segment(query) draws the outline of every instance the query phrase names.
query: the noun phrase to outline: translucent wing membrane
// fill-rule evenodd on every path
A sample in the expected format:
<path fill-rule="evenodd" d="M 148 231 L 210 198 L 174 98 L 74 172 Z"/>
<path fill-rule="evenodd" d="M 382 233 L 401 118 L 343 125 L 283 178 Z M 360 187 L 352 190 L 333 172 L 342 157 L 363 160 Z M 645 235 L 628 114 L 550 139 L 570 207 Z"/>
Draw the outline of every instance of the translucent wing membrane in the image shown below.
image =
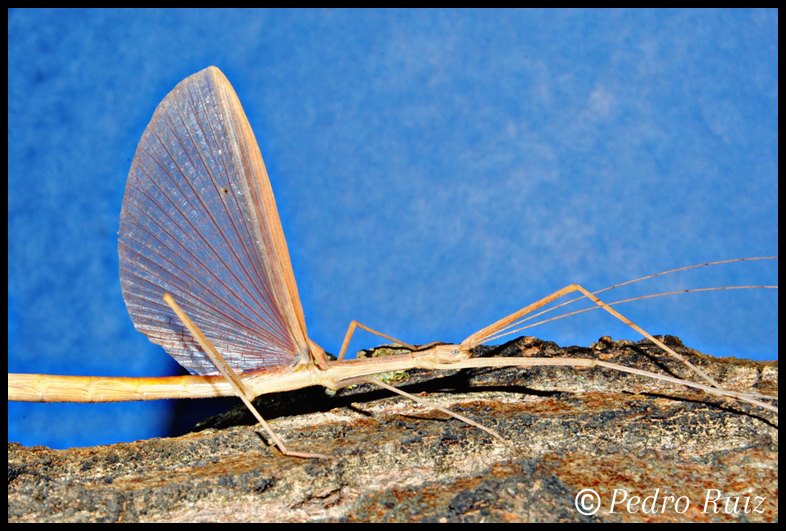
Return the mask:
<path fill-rule="evenodd" d="M 158 344 L 193 374 L 216 374 L 215 367 L 161 297 L 168 291 L 237 372 L 291 364 L 308 357 L 305 325 L 290 260 L 265 167 L 251 128 L 231 85 L 217 68 L 211 67 L 186 78 L 160 103 L 140 140 L 127 181 L 120 221 L 119 241 L 120 277 L 125 302 L 136 329 Z"/>

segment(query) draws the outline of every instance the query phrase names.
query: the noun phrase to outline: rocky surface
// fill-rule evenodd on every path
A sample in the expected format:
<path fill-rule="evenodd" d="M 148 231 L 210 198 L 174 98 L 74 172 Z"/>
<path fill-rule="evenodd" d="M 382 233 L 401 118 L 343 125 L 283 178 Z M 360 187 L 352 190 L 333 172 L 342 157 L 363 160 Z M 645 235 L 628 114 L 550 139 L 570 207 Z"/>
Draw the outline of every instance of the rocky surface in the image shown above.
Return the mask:
<path fill-rule="evenodd" d="M 527 369 L 472 369 L 447 375 L 421 371 L 391 376 L 391 383 L 472 418 L 506 437 L 505 443 L 476 428 L 383 391 L 360 385 L 331 395 L 314 388 L 257 399 L 260 409 L 291 449 L 329 454 L 330 460 L 287 458 L 268 446 L 242 408 L 205 422 L 194 432 L 181 437 L 62 451 L 8 443 L 8 518 L 10 522 L 263 521 L 503 521 L 549 522 L 554 521 L 776 521 L 778 500 L 778 422 L 776 413 L 676 386 L 602 369 L 537 368 Z M 688 373 L 649 344 L 605 340 L 589 348 L 565 348 L 531 338 L 521 338 L 497 348 L 480 347 L 476 355 L 591 357 L 683 377 Z M 674 348 L 717 378 L 726 388 L 777 395 L 777 364 L 708 357 L 683 347 L 676 338 L 666 338 Z M 592 514 L 579 513 L 574 502 L 582 489 L 592 489 L 600 496 L 600 509 Z M 579 497 L 589 509 L 596 501 L 587 490 Z"/>

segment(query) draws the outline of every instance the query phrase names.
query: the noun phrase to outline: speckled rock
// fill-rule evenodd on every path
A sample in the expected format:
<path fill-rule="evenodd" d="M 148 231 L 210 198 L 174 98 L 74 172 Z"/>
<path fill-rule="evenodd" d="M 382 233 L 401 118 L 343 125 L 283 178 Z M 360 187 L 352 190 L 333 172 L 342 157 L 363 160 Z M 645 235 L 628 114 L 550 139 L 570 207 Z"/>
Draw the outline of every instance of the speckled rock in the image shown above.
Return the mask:
<path fill-rule="evenodd" d="M 601 369 L 474 369 L 440 375 L 421 370 L 393 376 L 395 384 L 472 418 L 506 437 L 505 443 L 476 428 L 383 391 L 360 385 L 331 394 L 316 388 L 258 398 L 259 407 L 291 449 L 329 454 L 330 460 L 311 460 L 283 457 L 265 441 L 242 408 L 206 421 L 192 433 L 181 437 L 61 451 L 8 443 L 8 522 L 267 521 L 424 521 L 447 522 L 476 521 L 519 522 L 584 521 L 632 522 L 643 521 L 776 521 L 778 500 L 778 421 L 775 413 L 672 385 Z M 566 347 L 522 337 L 498 348 L 479 347 L 476 355 L 590 357 L 685 377 L 686 370 L 645 343 L 602 341 L 590 348 Z M 677 338 L 666 337 L 670 345 L 731 389 L 777 395 L 777 364 L 712 358 L 683 347 Z"/>

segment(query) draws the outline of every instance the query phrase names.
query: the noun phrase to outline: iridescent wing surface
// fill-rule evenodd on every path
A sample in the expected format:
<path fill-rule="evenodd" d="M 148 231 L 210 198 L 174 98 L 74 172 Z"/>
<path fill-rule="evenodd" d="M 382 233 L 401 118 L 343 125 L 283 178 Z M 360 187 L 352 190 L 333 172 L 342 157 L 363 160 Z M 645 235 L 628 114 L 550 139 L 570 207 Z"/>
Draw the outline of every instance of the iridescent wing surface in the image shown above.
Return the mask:
<path fill-rule="evenodd" d="M 136 329 L 161 346 L 186 369 L 195 374 L 217 374 L 215 368 L 161 297 L 168 291 L 235 370 L 239 372 L 292 364 L 308 358 L 308 344 L 304 318 L 284 236 L 267 173 L 255 137 L 233 89 L 219 68 L 209 67 L 183 80 L 161 101 L 141 138 L 129 173 L 120 219 L 119 242 L 120 278 L 124 299 Z"/>

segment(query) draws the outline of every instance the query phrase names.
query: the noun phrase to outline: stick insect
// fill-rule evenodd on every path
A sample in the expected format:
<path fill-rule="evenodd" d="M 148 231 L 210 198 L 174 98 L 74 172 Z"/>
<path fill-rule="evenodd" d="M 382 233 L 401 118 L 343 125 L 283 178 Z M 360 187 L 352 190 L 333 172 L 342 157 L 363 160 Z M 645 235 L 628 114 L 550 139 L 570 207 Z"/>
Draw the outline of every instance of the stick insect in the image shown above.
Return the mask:
<path fill-rule="evenodd" d="M 126 305 L 136 329 L 161 346 L 192 375 L 160 378 L 119 378 L 8 374 L 8 400 L 92 402 L 238 396 L 252 412 L 269 437 L 284 455 L 309 458 L 326 456 L 289 450 L 250 402 L 257 395 L 318 385 L 333 389 L 360 382 L 371 383 L 422 403 L 421 399 L 389 385 L 375 377 L 385 372 L 417 368 L 437 370 L 501 366 L 570 366 L 615 370 L 679 384 L 777 411 L 766 396 L 740 393 L 724 389 L 710 376 L 583 287 L 573 283 L 472 334 L 458 344 L 411 345 L 352 320 L 336 360 L 330 360 L 323 349 L 308 337 L 303 310 L 269 179 L 254 134 L 232 87 L 219 68 L 209 67 L 183 80 L 161 101 L 142 136 L 129 173 L 120 219 L 119 246 L 121 287 Z M 509 330 L 528 315 L 569 294 L 577 294 L 614 316 L 687 366 L 702 382 L 689 381 L 597 360 L 565 358 L 473 359 L 473 348 Z M 412 353 L 367 359 L 347 360 L 344 356 L 357 327 L 407 347 Z M 427 404 L 502 439 L 500 434 L 460 414 Z"/>

